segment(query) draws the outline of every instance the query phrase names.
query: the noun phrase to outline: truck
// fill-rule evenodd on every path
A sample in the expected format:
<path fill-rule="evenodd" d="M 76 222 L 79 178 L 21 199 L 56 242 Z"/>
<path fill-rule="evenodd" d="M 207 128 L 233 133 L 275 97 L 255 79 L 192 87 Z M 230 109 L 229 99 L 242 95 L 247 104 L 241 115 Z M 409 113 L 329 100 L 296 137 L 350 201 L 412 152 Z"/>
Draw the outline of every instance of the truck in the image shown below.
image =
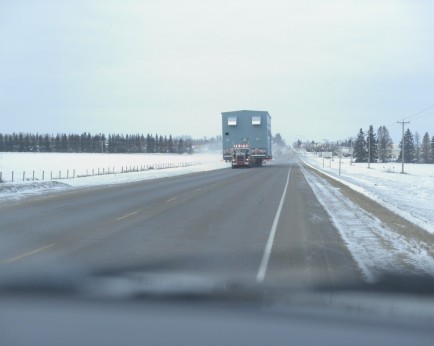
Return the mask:
<path fill-rule="evenodd" d="M 222 112 L 222 136 L 223 160 L 231 163 L 232 168 L 248 167 L 261 167 L 268 160 L 272 160 L 272 146 L 271 123 L 271 117 L 267 111 L 240 110 L 238 111 Z"/>

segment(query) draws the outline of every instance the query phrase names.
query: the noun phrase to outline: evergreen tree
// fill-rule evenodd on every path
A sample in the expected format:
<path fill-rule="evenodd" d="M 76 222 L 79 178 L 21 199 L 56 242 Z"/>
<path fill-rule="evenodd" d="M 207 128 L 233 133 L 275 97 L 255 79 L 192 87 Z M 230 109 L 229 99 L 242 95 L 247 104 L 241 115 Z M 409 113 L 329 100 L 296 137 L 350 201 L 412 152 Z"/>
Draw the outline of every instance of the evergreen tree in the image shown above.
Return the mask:
<path fill-rule="evenodd" d="M 163 146 L 162 153 L 166 153 L 170 152 L 168 150 L 168 140 L 167 136 L 164 136 L 163 143 L 164 143 Z"/>
<path fill-rule="evenodd" d="M 166 152 L 164 151 L 165 147 L 164 149 L 165 144 L 164 139 L 162 135 L 159 136 L 158 147 L 158 153 L 162 153 Z"/>
<path fill-rule="evenodd" d="M 24 148 L 24 137 L 23 133 L 20 133 L 18 136 L 19 140 L 18 138 L 18 150 L 19 152 L 23 152 L 25 151 Z"/>
<path fill-rule="evenodd" d="M 174 147 L 173 139 L 171 135 L 170 134 L 168 141 L 168 151 L 169 153 L 173 153 L 175 152 Z"/>
<path fill-rule="evenodd" d="M 107 152 L 109 153 L 113 153 L 113 141 L 112 134 L 109 134 L 107 140 Z"/>
<path fill-rule="evenodd" d="M 370 125 L 368 132 L 367 138 L 366 143 L 367 141 L 368 158 L 369 162 L 376 162 L 378 158 L 378 154 L 377 149 L 378 148 L 377 143 L 377 138 L 372 125 Z"/>
<path fill-rule="evenodd" d="M 419 163 L 420 161 L 421 148 L 420 147 L 421 145 L 420 140 L 420 136 L 418 132 L 415 132 L 414 138 L 415 152 L 415 159 L 416 163 Z"/>
<path fill-rule="evenodd" d="M 105 136 L 105 134 L 100 134 L 100 137 L 102 149 L 105 154 L 107 151 L 107 140 Z"/>
<path fill-rule="evenodd" d="M 404 161 L 405 163 L 409 163 L 414 162 L 415 158 L 415 150 L 413 134 L 411 132 L 408 128 L 404 135 Z M 399 156 L 399 160 L 402 160 L 402 139 L 399 146 L 401 150 Z"/>
<path fill-rule="evenodd" d="M 177 153 L 181 154 L 185 152 L 186 150 L 184 144 L 184 140 L 181 138 L 180 138 L 177 143 Z"/>
<path fill-rule="evenodd" d="M 432 136 L 431 143 L 431 161 L 429 162 L 434 163 L 434 136 Z"/>
<path fill-rule="evenodd" d="M 42 152 L 43 150 L 43 136 L 39 134 L 37 134 L 34 138 L 33 144 L 32 144 L 34 148 L 34 151 L 38 152 Z"/>
<path fill-rule="evenodd" d="M 391 158 L 392 154 L 393 142 L 390 136 L 388 129 L 384 126 L 380 126 L 377 131 L 378 149 L 378 154 L 380 161 L 384 163 L 385 162 Z"/>
<path fill-rule="evenodd" d="M 5 151 L 10 152 L 14 151 L 13 150 L 13 139 L 11 135 L 5 135 Z"/>
<path fill-rule="evenodd" d="M 367 150 L 367 146 L 365 138 L 365 134 L 361 128 L 357 136 L 353 152 L 353 156 L 355 160 L 355 162 L 367 162 L 368 155 Z"/>
<path fill-rule="evenodd" d="M 422 140 L 421 149 L 421 158 L 422 162 L 427 163 L 431 163 L 431 147 L 430 138 L 428 132 L 426 132 Z"/>
<path fill-rule="evenodd" d="M 186 141 L 186 149 L 189 154 L 193 154 L 193 142 L 191 138 L 188 138 Z"/>
<path fill-rule="evenodd" d="M 31 151 L 31 145 L 30 134 L 26 133 L 28 134 L 23 135 L 24 139 L 24 143 L 23 152 L 27 152 Z"/>
<path fill-rule="evenodd" d="M 68 142 L 66 134 L 62 134 L 61 137 L 60 151 L 64 153 L 68 151 Z"/>
<path fill-rule="evenodd" d="M 70 134 L 68 137 L 69 145 L 71 153 L 72 152 L 79 153 L 81 152 L 80 141 L 80 136 L 75 134 Z"/>
<path fill-rule="evenodd" d="M 160 147 L 159 138 L 158 134 L 155 135 L 154 148 L 154 153 L 159 153 Z"/>
<path fill-rule="evenodd" d="M 58 134 L 57 133 L 54 141 L 54 152 L 59 152 L 61 151 L 60 146 L 60 135 Z"/>
<path fill-rule="evenodd" d="M 93 135 L 85 132 L 81 134 L 71 134 L 59 133 L 54 136 L 47 134 L 43 135 L 39 134 L 24 133 L 0 134 L 0 152 L 76 152 L 99 153 L 103 152 L 118 153 L 142 153 L 146 152 L 153 153 L 183 153 L 192 151 L 192 141 L 190 137 L 180 138 L 175 138 L 171 135 L 167 136 L 157 135 L 154 137 L 148 134 L 145 138 L 143 134 L 129 134 L 125 136 L 117 134 L 110 134 L 107 139 L 104 134 Z"/>
<path fill-rule="evenodd" d="M 148 132 L 146 139 L 146 153 L 154 153 L 155 151 L 155 140 L 153 136 L 151 136 Z"/>
<path fill-rule="evenodd" d="M 88 152 L 87 138 L 87 134 L 85 132 L 80 135 L 80 148 L 81 152 L 86 153 Z"/>
<path fill-rule="evenodd" d="M 146 151 L 146 140 L 143 134 L 141 134 L 140 137 L 140 150 L 139 152 L 141 153 L 145 153 Z"/>
<path fill-rule="evenodd" d="M 272 139 L 273 143 L 279 146 L 280 146 L 284 147 L 286 144 L 282 137 L 280 133 L 276 133 L 276 134 Z M 299 139 L 297 142 L 297 147 L 300 148 L 302 143 Z"/>
<path fill-rule="evenodd" d="M 23 145 L 23 140 L 20 139 L 20 135 L 16 133 L 13 133 L 12 137 L 13 151 L 16 152 L 20 152 L 21 148 Z"/>
<path fill-rule="evenodd" d="M 47 133 L 44 137 L 43 144 L 43 149 L 41 149 L 45 152 L 49 152 L 53 151 L 51 149 L 51 139 L 49 135 Z"/>

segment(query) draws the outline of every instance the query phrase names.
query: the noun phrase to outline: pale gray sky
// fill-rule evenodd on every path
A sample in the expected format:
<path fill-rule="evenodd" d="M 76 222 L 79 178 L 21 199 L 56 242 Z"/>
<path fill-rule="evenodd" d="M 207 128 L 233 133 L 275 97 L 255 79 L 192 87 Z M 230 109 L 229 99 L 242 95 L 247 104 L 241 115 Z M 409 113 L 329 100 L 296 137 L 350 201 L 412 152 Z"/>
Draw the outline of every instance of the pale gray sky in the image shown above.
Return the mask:
<path fill-rule="evenodd" d="M 400 128 L 395 122 L 434 104 L 434 0 L 295 0 L 291 1 L 181 0 L 82 0 L 68 1 L 46 0 L 0 0 L 0 132 L 55 132 L 153 133 L 179 135 L 210 136 L 221 134 L 220 112 L 245 109 L 267 110 L 272 117 L 273 134 L 279 132 L 289 143 L 298 137 L 316 140 L 335 140 L 357 135 L 359 127 L 387 125 L 395 139 L 399 136 Z M 412 131 L 434 135 L 434 108 L 410 119 Z"/>

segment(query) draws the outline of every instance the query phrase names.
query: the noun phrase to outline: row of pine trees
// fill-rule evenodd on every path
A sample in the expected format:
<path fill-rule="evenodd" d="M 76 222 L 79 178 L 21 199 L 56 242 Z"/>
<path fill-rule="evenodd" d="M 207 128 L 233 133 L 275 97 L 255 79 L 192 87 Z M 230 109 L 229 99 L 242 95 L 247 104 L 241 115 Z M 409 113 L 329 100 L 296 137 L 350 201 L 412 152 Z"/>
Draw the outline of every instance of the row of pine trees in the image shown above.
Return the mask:
<path fill-rule="evenodd" d="M 169 136 L 155 135 L 132 134 L 128 135 L 118 134 L 111 134 L 107 137 L 103 134 L 92 134 L 88 133 L 76 134 L 43 134 L 21 133 L 15 133 L 11 134 L 0 134 L 0 152 L 50 152 L 73 153 L 180 153 L 192 153 L 193 141 L 190 137 L 185 137 L 173 138 L 170 134 Z"/>
<path fill-rule="evenodd" d="M 386 126 L 380 126 L 375 133 L 372 124 L 366 134 L 360 129 L 354 144 L 353 155 L 355 162 L 385 162 L 393 160 L 392 156 L 393 142 Z M 409 163 L 434 163 L 434 136 L 431 137 L 427 131 L 421 141 L 420 136 L 417 132 L 413 135 L 410 129 L 406 129 L 403 139 L 404 143 L 404 152 L 402 151 L 403 146 L 402 139 L 398 147 L 401 149 L 398 159 L 400 162 L 402 159 L 402 154 L 404 153 L 404 162 Z"/>

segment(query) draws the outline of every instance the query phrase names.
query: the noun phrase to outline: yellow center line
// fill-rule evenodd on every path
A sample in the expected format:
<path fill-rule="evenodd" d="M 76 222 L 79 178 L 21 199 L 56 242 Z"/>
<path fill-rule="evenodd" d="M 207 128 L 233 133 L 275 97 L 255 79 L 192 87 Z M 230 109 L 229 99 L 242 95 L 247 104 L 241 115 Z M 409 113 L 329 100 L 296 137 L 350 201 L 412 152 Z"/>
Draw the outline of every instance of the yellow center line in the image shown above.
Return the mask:
<path fill-rule="evenodd" d="M 34 250 L 23 254 L 0 262 L 0 264 L 6 264 L 14 262 L 24 258 L 27 257 L 31 256 L 35 254 L 43 251 L 55 246 L 57 244 L 50 244 L 45 246 Z"/>
<path fill-rule="evenodd" d="M 119 217 L 114 220 L 119 221 L 120 221 L 129 217 L 137 214 L 139 212 L 137 211 L 130 213 L 121 217 Z"/>

